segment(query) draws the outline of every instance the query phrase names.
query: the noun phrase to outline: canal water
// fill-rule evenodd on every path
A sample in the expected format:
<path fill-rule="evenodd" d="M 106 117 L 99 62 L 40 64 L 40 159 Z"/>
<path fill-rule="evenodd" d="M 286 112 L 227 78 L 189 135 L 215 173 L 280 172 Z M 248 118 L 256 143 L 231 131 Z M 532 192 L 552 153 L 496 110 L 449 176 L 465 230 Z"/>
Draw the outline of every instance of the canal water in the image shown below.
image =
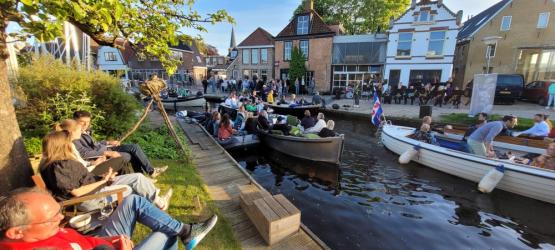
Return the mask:
<path fill-rule="evenodd" d="M 239 163 L 250 172 L 259 183 L 274 194 L 282 193 L 302 211 L 302 222 L 333 249 L 528 249 L 555 249 L 555 206 L 499 190 L 488 195 L 479 193 L 476 188 L 477 184 L 416 164 L 401 165 L 397 163 L 398 156 L 384 148 L 371 133 L 369 122 L 349 121 L 338 118 L 336 122 L 336 131 L 345 134 L 346 143 L 341 166 L 318 164 L 288 157 L 263 149 L 258 152 L 234 154 Z"/>

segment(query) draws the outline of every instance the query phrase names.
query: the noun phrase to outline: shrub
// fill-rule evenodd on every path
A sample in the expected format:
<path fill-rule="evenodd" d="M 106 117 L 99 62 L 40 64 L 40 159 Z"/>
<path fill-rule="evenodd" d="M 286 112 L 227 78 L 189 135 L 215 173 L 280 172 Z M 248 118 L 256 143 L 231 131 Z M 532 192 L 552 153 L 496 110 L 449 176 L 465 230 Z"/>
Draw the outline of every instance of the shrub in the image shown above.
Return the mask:
<path fill-rule="evenodd" d="M 137 112 L 141 106 L 134 97 L 125 93 L 121 87 L 118 79 L 100 71 L 81 71 L 66 65 L 62 62 L 49 56 L 42 56 L 33 60 L 31 64 L 21 67 L 19 73 L 17 86 L 21 88 L 25 94 L 26 103 L 16 109 L 19 123 L 24 135 L 41 137 L 47 132 L 54 122 L 70 117 L 73 112 L 79 109 L 83 109 L 93 113 L 93 127 L 96 136 L 101 138 L 108 137 L 117 137 L 127 130 L 135 121 Z"/>
<path fill-rule="evenodd" d="M 26 149 L 26 150 L 30 156 L 34 155 L 41 154 L 42 150 L 42 141 L 40 137 L 30 137 L 28 138 L 24 138 L 24 142 Z"/>
<path fill-rule="evenodd" d="M 131 136 L 123 143 L 134 143 L 140 145 L 148 157 L 152 159 L 182 159 L 183 156 L 179 154 L 179 152 L 173 139 L 169 135 L 168 129 L 164 126 L 154 129 L 147 127 L 143 126 Z"/>

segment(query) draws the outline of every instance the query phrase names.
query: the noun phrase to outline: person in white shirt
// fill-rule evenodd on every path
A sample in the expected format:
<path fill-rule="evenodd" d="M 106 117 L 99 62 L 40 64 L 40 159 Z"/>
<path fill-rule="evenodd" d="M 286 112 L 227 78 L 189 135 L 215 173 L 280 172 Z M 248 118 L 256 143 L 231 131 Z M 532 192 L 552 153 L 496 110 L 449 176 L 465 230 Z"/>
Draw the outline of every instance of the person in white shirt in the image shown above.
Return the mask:
<path fill-rule="evenodd" d="M 225 105 L 226 105 L 232 108 L 238 108 L 239 104 L 238 105 L 238 101 L 235 90 L 234 92 L 233 90 L 230 95 L 225 101 Z"/>
<path fill-rule="evenodd" d="M 547 122 L 545 122 L 543 114 L 537 114 L 534 116 L 534 120 L 535 124 L 529 129 L 521 132 L 515 132 L 511 135 L 517 137 L 521 135 L 525 135 L 535 137 L 547 137 L 549 134 L 550 130 L 548 125 Z"/>
<path fill-rule="evenodd" d="M 317 117 L 317 121 L 315 125 L 305 130 L 304 133 L 313 133 L 318 134 L 321 130 L 327 126 L 326 122 L 324 119 L 324 114 L 322 113 L 318 113 Z"/>

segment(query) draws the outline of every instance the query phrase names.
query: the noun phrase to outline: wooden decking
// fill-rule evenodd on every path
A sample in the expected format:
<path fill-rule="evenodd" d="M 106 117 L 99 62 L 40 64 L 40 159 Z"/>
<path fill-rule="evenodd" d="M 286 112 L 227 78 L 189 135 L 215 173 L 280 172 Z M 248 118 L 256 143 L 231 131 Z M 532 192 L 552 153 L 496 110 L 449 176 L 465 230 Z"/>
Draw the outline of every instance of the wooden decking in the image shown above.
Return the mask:
<path fill-rule="evenodd" d="M 231 224 L 233 228 L 235 237 L 240 243 L 243 249 L 329 249 L 324 243 L 307 228 L 303 224 L 300 231 L 293 235 L 270 247 L 264 241 L 254 226 L 240 207 L 239 192 L 238 185 L 250 185 L 250 188 L 259 189 L 263 189 L 248 173 L 243 170 L 235 160 L 210 136 L 206 132 L 201 126 L 194 124 L 189 124 L 179 121 L 180 126 L 186 134 L 196 167 L 207 186 L 212 199 L 216 204 L 225 217 Z"/>

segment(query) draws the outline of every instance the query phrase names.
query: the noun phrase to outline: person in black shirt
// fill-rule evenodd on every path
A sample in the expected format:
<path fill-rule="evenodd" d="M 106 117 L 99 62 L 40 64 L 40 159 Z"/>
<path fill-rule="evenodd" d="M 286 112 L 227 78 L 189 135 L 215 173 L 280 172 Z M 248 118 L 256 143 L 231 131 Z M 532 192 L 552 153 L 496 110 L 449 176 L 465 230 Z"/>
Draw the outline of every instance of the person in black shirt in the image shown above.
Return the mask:
<path fill-rule="evenodd" d="M 270 128 L 270 123 L 268 119 L 268 115 L 266 111 L 264 109 L 258 116 L 258 126 L 263 130 L 269 130 Z"/>
<path fill-rule="evenodd" d="M 325 128 L 324 128 L 318 133 L 318 137 L 319 136 L 323 138 L 328 137 L 334 137 L 338 135 L 334 132 L 334 128 L 335 124 L 333 120 L 328 120 L 328 121 Z"/>
<path fill-rule="evenodd" d="M 208 94 L 207 93 L 208 82 L 205 76 L 202 81 L 203 91 L 204 94 Z"/>
<path fill-rule="evenodd" d="M 404 104 L 406 105 L 409 98 L 411 102 L 411 105 L 415 104 L 414 103 L 415 98 L 417 94 L 413 84 L 409 84 L 409 86 L 407 90 L 406 89 L 406 94 L 404 100 Z"/>
<path fill-rule="evenodd" d="M 275 124 L 273 125 L 271 130 L 276 130 L 280 131 L 285 135 L 289 135 L 289 130 L 290 132 L 291 128 L 289 125 L 288 126 L 286 120 L 283 116 L 279 116 L 277 119 L 277 124 Z"/>
<path fill-rule="evenodd" d="M 305 130 L 314 126 L 315 125 L 315 121 L 311 114 L 309 110 L 305 110 L 304 115 L 304 116 L 301 121 L 301 125 Z"/>
<path fill-rule="evenodd" d="M 147 178 L 142 174 L 129 174 L 118 176 L 111 169 L 103 176 L 98 176 L 88 171 L 86 167 L 80 162 L 76 160 L 77 158 L 71 150 L 71 139 L 67 131 L 55 131 L 47 135 L 43 140 L 43 158 L 39 167 L 41 175 L 44 180 L 47 187 L 57 199 L 61 201 L 76 197 L 126 187 L 129 189 L 124 195 L 130 195 L 132 192 L 148 199 L 158 206 L 160 209 L 165 210 L 169 207 L 169 202 L 173 192 L 171 188 L 165 196 L 159 196 L 160 191 L 154 185 L 151 180 Z M 79 209 L 85 211 L 89 211 L 100 208 L 100 199 L 83 202 L 79 205 Z M 114 196 L 111 200 L 115 200 Z"/>

